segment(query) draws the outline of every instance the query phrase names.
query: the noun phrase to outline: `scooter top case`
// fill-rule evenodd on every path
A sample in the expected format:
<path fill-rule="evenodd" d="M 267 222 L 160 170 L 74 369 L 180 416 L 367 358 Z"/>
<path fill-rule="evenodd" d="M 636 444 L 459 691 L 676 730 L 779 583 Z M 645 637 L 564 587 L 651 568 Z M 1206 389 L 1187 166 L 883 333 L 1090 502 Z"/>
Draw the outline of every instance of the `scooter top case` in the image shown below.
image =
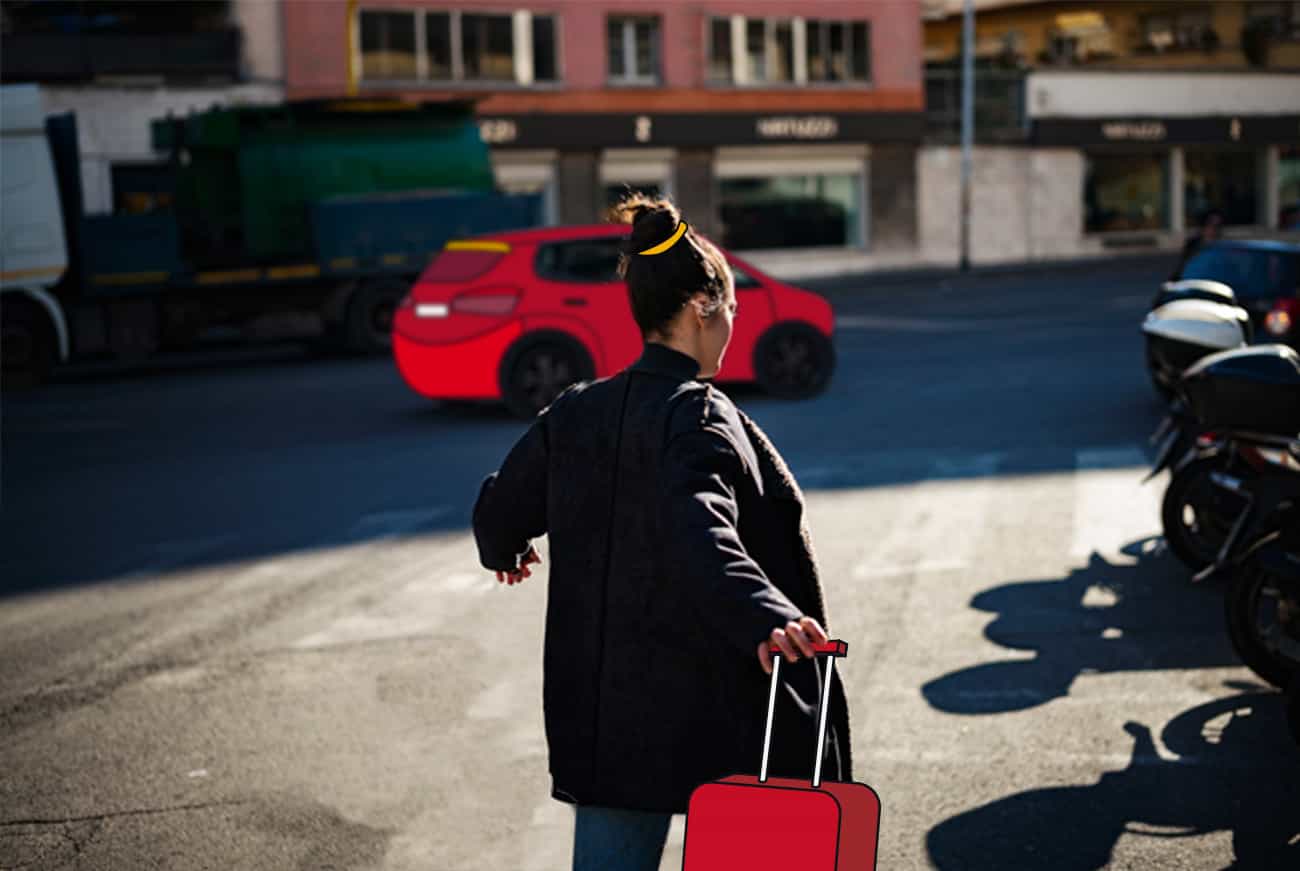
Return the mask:
<path fill-rule="evenodd" d="M 1246 345 L 1249 333 L 1249 314 L 1240 307 L 1201 300 L 1174 300 L 1150 312 L 1143 321 L 1142 330 L 1146 337 L 1148 358 L 1153 374 L 1158 380 L 1172 385 L 1189 366 L 1209 354 Z"/>
<path fill-rule="evenodd" d="M 1187 370 L 1182 379 L 1182 388 L 1193 414 L 1207 427 L 1239 430 L 1290 437 L 1300 434 L 1300 355 L 1287 345 L 1271 344 L 1232 350 L 1207 356 Z"/>
<path fill-rule="evenodd" d="M 1196 299 L 1227 304 L 1235 304 L 1236 300 L 1234 291 L 1231 287 L 1221 282 L 1204 279 L 1186 279 L 1163 283 L 1152 305 L 1153 310 L 1171 301 L 1186 299 Z"/>

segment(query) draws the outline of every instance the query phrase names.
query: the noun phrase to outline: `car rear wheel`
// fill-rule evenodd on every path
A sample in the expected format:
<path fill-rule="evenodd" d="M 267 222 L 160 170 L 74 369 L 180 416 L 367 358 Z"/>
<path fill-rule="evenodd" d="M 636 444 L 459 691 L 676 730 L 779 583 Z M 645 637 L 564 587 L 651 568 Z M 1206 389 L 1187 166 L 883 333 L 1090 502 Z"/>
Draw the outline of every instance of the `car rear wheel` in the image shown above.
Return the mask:
<path fill-rule="evenodd" d="M 777 397 L 791 399 L 809 398 L 821 394 L 828 386 L 835 368 L 836 360 L 833 345 L 826 335 L 809 325 L 798 323 L 777 324 L 760 338 L 755 350 L 754 365 L 757 382 L 766 392 Z"/>
<path fill-rule="evenodd" d="M 525 419 L 531 419 L 550 404 L 564 389 L 575 382 L 594 377 L 594 367 L 585 351 L 570 340 L 557 337 L 534 340 L 518 347 L 509 354 L 505 365 L 502 389 L 505 404 L 512 414 Z"/>

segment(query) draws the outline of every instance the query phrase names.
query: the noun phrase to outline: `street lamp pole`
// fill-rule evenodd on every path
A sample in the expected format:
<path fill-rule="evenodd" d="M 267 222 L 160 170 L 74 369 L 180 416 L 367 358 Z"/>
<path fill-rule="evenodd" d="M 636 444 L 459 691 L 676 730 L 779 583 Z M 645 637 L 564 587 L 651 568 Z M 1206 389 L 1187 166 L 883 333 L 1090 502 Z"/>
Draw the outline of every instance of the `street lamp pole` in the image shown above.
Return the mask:
<path fill-rule="evenodd" d="M 961 140 L 960 268 L 963 273 L 970 270 L 972 157 L 974 110 L 974 0 L 964 0 L 962 37 L 963 41 L 962 62 Z"/>

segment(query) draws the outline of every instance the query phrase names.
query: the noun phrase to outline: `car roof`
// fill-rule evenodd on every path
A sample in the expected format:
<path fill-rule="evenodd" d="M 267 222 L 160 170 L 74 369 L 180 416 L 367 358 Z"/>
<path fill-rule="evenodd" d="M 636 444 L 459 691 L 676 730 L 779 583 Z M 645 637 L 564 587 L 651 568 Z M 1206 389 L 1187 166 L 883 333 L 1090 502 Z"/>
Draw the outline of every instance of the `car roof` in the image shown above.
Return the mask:
<path fill-rule="evenodd" d="M 604 223 L 606 224 L 578 225 L 534 228 L 481 234 L 472 238 L 497 240 L 520 245 L 581 239 L 595 237 L 614 237 L 626 235 L 630 232 L 630 225 L 624 224 Z"/>
<path fill-rule="evenodd" d="M 602 223 L 600 224 L 555 226 L 487 233 L 461 238 L 504 242 L 513 246 L 525 246 L 545 243 L 604 237 L 618 237 L 627 235 L 631 228 L 629 224 Z M 719 249 L 732 265 L 743 269 L 753 277 L 776 285 L 780 282 L 739 256 L 719 245 Z"/>
<path fill-rule="evenodd" d="M 1263 240 L 1229 239 L 1227 240 L 1217 240 L 1207 247 L 1240 249 L 1260 251 L 1267 251 L 1294 254 L 1300 254 L 1300 244 L 1276 240 Z"/>

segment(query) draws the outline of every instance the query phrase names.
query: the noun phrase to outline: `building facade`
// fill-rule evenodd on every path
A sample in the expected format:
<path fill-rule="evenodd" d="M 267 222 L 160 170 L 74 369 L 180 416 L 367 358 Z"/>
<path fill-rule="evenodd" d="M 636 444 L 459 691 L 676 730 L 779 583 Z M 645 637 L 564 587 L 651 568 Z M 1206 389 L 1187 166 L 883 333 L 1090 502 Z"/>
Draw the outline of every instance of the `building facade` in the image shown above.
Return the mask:
<path fill-rule="evenodd" d="M 491 146 L 499 186 L 509 190 L 543 193 L 554 222 L 581 223 L 601 220 L 608 205 L 629 188 L 670 194 L 697 225 L 730 248 L 804 260 L 893 250 L 916 249 L 916 159 L 923 128 L 920 0 L 872 4 L 831 0 L 800 2 L 645 2 L 641 0 L 552 0 L 534 5 L 488 0 L 453 3 L 418 0 L 324 0 L 285 5 L 285 82 L 289 98 L 364 96 L 433 99 L 474 97 L 484 138 Z"/>
<path fill-rule="evenodd" d="M 162 4 L 102 0 L 94 4 L 8 4 L 0 8 L 3 49 L 0 53 L 0 77 L 6 82 L 40 83 L 47 113 L 76 112 L 81 159 L 84 204 L 87 214 L 147 211 L 168 197 L 150 138 L 150 121 L 173 113 L 180 115 L 217 105 L 275 103 L 284 99 L 280 1 L 276 0 L 223 0 Z"/>
<path fill-rule="evenodd" d="M 979 0 L 976 18 L 977 83 L 1013 83 L 1018 94 L 1018 113 L 995 131 L 1001 135 L 982 135 L 976 163 L 976 214 L 1005 216 L 998 226 L 975 227 L 976 259 L 1031 259 L 1175 245 L 1209 213 L 1222 215 L 1230 234 L 1260 236 L 1300 232 L 1300 2 L 1026 2 L 1026 0 Z M 952 106 L 948 85 L 960 58 L 960 0 L 937 0 L 926 5 L 925 54 L 930 105 Z M 944 224 L 942 202 L 949 194 L 954 152 L 937 144 L 922 157 L 920 228 L 924 247 L 934 256 L 949 257 L 956 241 Z M 990 115 L 977 125 L 986 134 Z"/>

